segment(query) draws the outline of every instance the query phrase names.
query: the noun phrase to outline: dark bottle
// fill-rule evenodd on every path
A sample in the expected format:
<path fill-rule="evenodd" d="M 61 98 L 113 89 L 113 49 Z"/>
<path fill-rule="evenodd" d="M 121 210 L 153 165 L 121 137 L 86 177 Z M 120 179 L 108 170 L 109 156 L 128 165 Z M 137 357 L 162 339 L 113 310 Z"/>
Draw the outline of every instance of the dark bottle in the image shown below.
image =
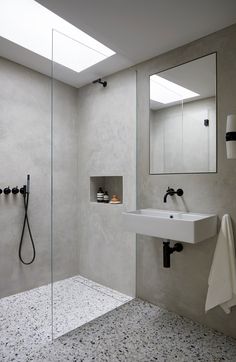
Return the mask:
<path fill-rule="evenodd" d="M 109 203 L 109 196 L 107 191 L 105 191 L 103 198 L 104 203 Z"/>
<path fill-rule="evenodd" d="M 99 187 L 99 190 L 97 192 L 97 202 L 103 202 L 104 200 L 103 201 L 104 193 L 101 187 Z"/>

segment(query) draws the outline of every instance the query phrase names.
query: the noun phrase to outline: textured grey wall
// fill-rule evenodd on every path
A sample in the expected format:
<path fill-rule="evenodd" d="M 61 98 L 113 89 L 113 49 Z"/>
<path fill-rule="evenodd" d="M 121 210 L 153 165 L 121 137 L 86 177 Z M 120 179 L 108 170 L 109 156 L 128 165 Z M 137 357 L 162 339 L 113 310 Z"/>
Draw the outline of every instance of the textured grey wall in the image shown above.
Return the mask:
<path fill-rule="evenodd" d="M 187 209 L 191 211 L 215 213 L 221 218 L 223 214 L 229 213 L 232 217 L 235 226 L 236 218 L 236 160 L 226 160 L 225 141 L 226 116 L 230 113 L 236 113 L 236 105 L 235 101 L 236 93 L 236 25 L 179 48 L 137 66 L 138 73 L 137 86 L 138 141 L 137 146 L 138 155 L 137 170 L 138 192 L 138 207 L 149 207 L 167 209 Z M 149 175 L 149 90 L 149 75 L 215 51 L 217 51 L 218 71 L 218 90 L 218 162 L 219 168 L 217 174 L 167 175 Z M 162 267 L 162 244 L 160 240 L 148 237 L 138 236 L 137 247 L 137 295 L 142 298 L 180 314 L 201 322 L 232 336 L 236 337 L 236 307 L 231 314 L 227 315 L 218 307 L 206 314 L 204 308 L 207 290 L 207 282 L 213 254 L 216 242 L 216 238 L 204 241 L 196 245 L 185 244 L 183 252 L 172 256 L 172 265 L 169 270 Z M 169 198 L 167 204 L 163 204 L 163 196 L 168 186 L 183 188 L 184 194 L 183 201 L 179 198 Z"/>
<path fill-rule="evenodd" d="M 0 297 L 12 294 L 50 282 L 50 176 L 51 158 L 50 151 L 51 137 L 50 130 L 51 108 L 51 83 L 49 78 L 31 70 L 4 59 L 0 57 L 0 162 L 1 166 L 0 179 L 0 187 L 8 186 L 22 186 L 25 182 L 27 173 L 31 173 L 32 181 L 29 215 L 35 240 L 37 254 L 34 264 L 27 266 L 21 264 L 18 257 L 18 247 L 23 218 L 23 203 L 22 196 L 0 196 Z M 75 130 L 77 90 L 61 83 L 57 82 L 54 85 L 55 155 L 54 170 L 55 190 L 54 194 L 55 208 L 55 229 L 54 258 L 55 262 L 54 273 L 55 279 L 61 278 L 72 275 L 78 272 L 76 249 L 77 239 L 76 221 L 71 221 L 69 212 L 75 212 L 77 203 L 73 192 L 66 192 L 66 188 L 75 190 L 75 180 L 77 176 L 77 166 L 75 158 L 77 152 Z M 31 249 L 26 238 L 23 250 L 24 258 L 30 258 Z"/>
<path fill-rule="evenodd" d="M 53 260 L 54 280 L 62 279 L 79 273 L 110 287 L 131 295 L 135 295 L 135 236 L 122 231 L 121 213 L 128 208 L 135 208 L 136 198 L 136 75 L 134 71 L 127 71 L 109 78 L 109 86 L 105 89 L 96 85 L 86 87 L 79 90 L 56 81 L 53 84 Z M 32 188 L 30 204 L 30 218 L 35 239 L 37 255 L 34 264 L 24 267 L 18 259 L 18 247 L 23 215 L 23 202 L 21 196 L 0 196 L 1 211 L 0 216 L 1 235 L 0 240 L 0 297 L 16 293 L 48 283 L 51 279 L 50 264 L 50 201 L 51 193 L 50 184 L 51 162 L 51 83 L 49 78 L 7 60 L 0 59 L 0 107 L 1 111 L 0 128 L 0 160 L 1 164 L 0 187 L 25 184 L 26 173 L 30 173 L 32 178 Z M 89 177 L 95 175 L 123 175 L 123 191 L 124 205 L 98 205 L 89 202 L 90 197 L 89 192 L 90 188 Z M 31 248 L 27 238 L 23 250 L 24 258 L 30 258 Z"/>
<path fill-rule="evenodd" d="M 135 294 L 135 264 L 136 258 L 135 235 L 123 231 L 121 215 L 124 210 L 135 208 L 136 204 L 136 75 L 134 70 L 127 70 L 107 78 L 108 86 L 104 88 L 98 85 L 89 85 L 80 89 L 78 95 L 78 157 L 79 175 L 78 179 L 79 199 L 79 213 L 78 217 L 79 229 L 79 268 L 80 274 L 98 282 L 132 296 Z M 90 203 L 90 176 L 123 176 L 123 204 L 117 205 Z"/>
<path fill-rule="evenodd" d="M 53 89 L 53 137 L 52 141 L 53 147 L 53 281 L 78 274 L 78 225 L 77 221 L 78 207 L 78 187 L 77 183 L 78 177 L 78 165 L 77 161 L 78 155 L 78 146 L 77 133 L 78 129 L 77 100 L 77 89 L 54 80 Z"/>

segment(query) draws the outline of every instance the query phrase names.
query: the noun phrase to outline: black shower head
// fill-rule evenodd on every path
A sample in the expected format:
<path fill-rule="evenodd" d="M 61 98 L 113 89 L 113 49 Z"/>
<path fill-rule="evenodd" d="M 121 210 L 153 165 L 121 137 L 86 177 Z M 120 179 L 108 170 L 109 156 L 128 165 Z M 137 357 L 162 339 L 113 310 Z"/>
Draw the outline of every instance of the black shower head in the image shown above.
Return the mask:
<path fill-rule="evenodd" d="M 103 87 L 106 87 L 107 86 L 107 82 L 106 81 L 102 81 L 100 77 L 99 79 L 98 79 L 94 81 L 93 80 L 93 84 L 98 83 L 103 85 Z"/>
<path fill-rule="evenodd" d="M 30 191 L 30 176 L 28 173 L 27 177 L 27 181 L 26 190 L 29 195 Z"/>

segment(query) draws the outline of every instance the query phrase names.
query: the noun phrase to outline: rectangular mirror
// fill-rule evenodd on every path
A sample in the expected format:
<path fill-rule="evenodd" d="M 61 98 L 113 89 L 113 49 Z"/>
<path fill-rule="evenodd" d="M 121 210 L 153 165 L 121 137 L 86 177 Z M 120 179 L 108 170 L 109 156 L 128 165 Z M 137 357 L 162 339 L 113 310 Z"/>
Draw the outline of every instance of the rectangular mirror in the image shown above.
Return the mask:
<path fill-rule="evenodd" d="M 217 165 L 216 152 L 216 53 L 208 55 L 162 72 L 150 76 L 150 174 L 202 173 L 216 172 Z"/>

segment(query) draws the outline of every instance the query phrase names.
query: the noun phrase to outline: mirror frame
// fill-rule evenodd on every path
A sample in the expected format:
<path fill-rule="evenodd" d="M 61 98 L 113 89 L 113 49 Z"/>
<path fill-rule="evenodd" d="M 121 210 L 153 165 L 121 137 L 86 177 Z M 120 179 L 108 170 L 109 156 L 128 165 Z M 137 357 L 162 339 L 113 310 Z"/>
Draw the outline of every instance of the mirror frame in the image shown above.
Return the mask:
<path fill-rule="evenodd" d="M 218 173 L 218 56 L 217 51 L 213 51 L 211 52 L 203 55 L 196 58 L 194 58 L 182 63 L 180 63 L 174 66 L 160 70 L 159 71 L 148 75 L 149 82 L 149 89 L 148 93 L 149 97 L 149 113 L 148 111 L 149 117 L 148 121 L 149 123 L 149 153 L 148 151 L 149 157 L 149 174 L 150 176 L 161 175 L 171 175 L 192 174 L 196 174 L 200 175 L 207 174 L 214 174 Z M 215 80 L 216 94 L 216 103 L 215 101 L 216 107 L 216 170 L 211 172 L 188 172 L 158 173 L 151 173 L 151 137 L 150 116 L 150 78 L 151 76 L 177 67 L 191 62 L 208 56 L 212 55 L 215 54 L 215 62 L 216 60 L 215 67 L 215 72 L 216 76 Z"/>

